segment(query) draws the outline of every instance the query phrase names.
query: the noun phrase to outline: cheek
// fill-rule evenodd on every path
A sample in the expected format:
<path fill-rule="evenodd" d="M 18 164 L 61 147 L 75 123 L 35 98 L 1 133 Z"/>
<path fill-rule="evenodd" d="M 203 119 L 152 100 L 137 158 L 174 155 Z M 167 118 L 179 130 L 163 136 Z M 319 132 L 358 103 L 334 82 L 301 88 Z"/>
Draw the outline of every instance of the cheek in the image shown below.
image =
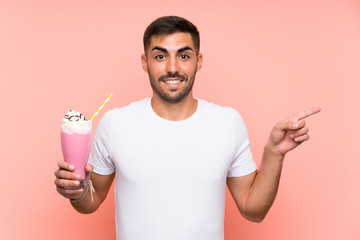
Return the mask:
<path fill-rule="evenodd" d="M 163 73 L 165 72 L 166 74 L 166 69 L 165 64 L 157 63 L 149 63 L 148 66 L 148 71 L 152 73 L 154 76 L 159 75 L 165 74 Z"/>
<path fill-rule="evenodd" d="M 148 67 L 148 74 L 151 79 L 151 80 L 156 81 L 158 80 L 161 75 L 164 75 L 164 73 L 161 74 L 159 71 L 159 69 L 150 67 L 149 65 Z"/>
<path fill-rule="evenodd" d="M 196 69 L 197 69 L 196 65 L 188 65 L 190 66 L 186 66 L 182 69 L 184 73 L 185 73 L 189 76 L 194 75 L 192 74 L 196 73 Z"/>
<path fill-rule="evenodd" d="M 187 62 L 183 64 L 183 69 L 190 73 L 191 72 L 192 72 L 196 71 L 198 62 L 196 60 L 192 59 L 192 60 Z"/>

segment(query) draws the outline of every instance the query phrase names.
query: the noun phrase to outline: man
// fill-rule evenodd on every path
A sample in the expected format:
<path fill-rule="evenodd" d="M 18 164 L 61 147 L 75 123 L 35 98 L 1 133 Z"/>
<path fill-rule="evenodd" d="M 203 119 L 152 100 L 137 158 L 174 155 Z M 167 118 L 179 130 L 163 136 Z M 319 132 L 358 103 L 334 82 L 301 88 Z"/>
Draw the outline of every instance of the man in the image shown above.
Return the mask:
<path fill-rule="evenodd" d="M 86 168 L 94 187 L 93 200 L 89 189 L 68 189 L 79 185 L 78 176 L 72 172 L 74 167 L 63 161 L 58 162 L 59 169 L 55 172 L 57 191 L 65 197 L 70 199 L 74 208 L 81 213 L 90 213 L 95 211 L 105 199 L 115 177 L 116 224 L 117 240 L 175 240 L 219 240 L 224 238 L 223 230 L 226 183 L 241 214 L 248 220 L 258 222 L 262 221 L 273 203 L 277 192 L 280 175 L 285 154 L 310 138 L 304 118 L 321 111 L 317 108 L 302 112 L 276 124 L 272 131 L 265 147 L 261 168 L 257 171 L 250 149 L 246 127 L 239 114 L 231 108 L 221 107 L 193 97 L 192 89 L 197 71 L 201 69 L 203 57 L 200 51 L 199 32 L 193 24 L 182 18 L 170 16 L 160 18 L 151 23 L 144 33 L 144 53 L 141 57 L 143 69 L 148 73 L 153 92 L 153 96 L 125 107 L 112 110 L 106 113 L 100 122 L 95 135 L 93 152 L 90 158 L 90 163 Z"/>

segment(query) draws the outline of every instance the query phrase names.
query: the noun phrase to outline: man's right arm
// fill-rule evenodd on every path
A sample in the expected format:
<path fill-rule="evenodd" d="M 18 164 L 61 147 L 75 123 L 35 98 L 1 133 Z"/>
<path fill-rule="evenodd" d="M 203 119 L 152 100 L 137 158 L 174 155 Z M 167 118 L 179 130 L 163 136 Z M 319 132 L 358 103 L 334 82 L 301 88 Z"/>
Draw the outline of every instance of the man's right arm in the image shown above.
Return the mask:
<path fill-rule="evenodd" d="M 89 185 L 87 192 L 86 189 L 69 189 L 69 187 L 75 187 L 79 185 L 79 176 L 72 172 L 74 167 L 64 161 L 59 161 L 58 163 L 59 169 L 55 173 L 56 178 L 55 180 L 55 184 L 59 193 L 66 198 L 75 200 L 71 202 L 72 206 L 80 213 L 91 213 L 97 210 L 106 197 L 113 181 L 115 173 L 108 175 L 100 175 L 92 172 L 93 168 L 92 164 L 87 165 L 86 168 L 87 175 L 90 175 L 90 179 L 92 182 L 94 188 L 93 197 L 91 197 L 91 190 Z M 80 202 L 76 200 L 81 198 Z"/>

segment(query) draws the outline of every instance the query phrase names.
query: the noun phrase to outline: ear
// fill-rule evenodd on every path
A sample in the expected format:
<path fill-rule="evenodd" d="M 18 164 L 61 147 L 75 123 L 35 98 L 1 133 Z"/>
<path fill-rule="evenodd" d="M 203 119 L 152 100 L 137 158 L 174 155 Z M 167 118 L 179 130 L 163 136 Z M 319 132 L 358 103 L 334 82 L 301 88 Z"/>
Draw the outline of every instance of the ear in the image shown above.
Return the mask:
<path fill-rule="evenodd" d="M 197 57 L 197 72 L 201 69 L 203 61 L 203 58 L 202 53 L 199 53 Z"/>
<path fill-rule="evenodd" d="M 146 55 L 144 54 L 141 55 L 141 59 L 143 70 L 147 73 L 148 73 L 147 60 Z"/>

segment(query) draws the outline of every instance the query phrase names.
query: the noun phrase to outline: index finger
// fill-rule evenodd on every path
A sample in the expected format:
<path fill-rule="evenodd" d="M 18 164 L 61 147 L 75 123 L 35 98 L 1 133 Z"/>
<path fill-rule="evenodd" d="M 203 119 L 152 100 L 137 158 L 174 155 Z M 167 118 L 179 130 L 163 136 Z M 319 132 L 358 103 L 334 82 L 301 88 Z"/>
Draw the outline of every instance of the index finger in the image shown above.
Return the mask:
<path fill-rule="evenodd" d="M 300 120 L 315 114 L 319 112 L 320 112 L 321 109 L 318 107 L 314 107 L 316 108 L 312 108 L 304 111 L 297 114 L 296 116 L 298 119 L 299 120 Z"/>
<path fill-rule="evenodd" d="M 58 166 L 60 169 L 69 170 L 67 171 L 72 171 L 74 170 L 74 166 L 68 163 L 63 160 L 59 160 L 61 161 L 58 161 Z"/>

